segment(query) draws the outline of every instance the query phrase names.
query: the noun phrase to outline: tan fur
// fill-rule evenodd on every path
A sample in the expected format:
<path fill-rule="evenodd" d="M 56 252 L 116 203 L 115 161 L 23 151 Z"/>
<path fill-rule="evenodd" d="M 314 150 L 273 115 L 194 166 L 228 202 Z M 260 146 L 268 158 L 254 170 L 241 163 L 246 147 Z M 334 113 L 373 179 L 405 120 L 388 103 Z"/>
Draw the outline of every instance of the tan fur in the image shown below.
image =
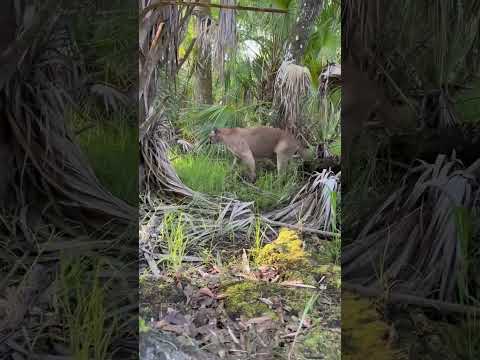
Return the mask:
<path fill-rule="evenodd" d="M 235 157 L 235 162 L 238 157 L 248 168 L 250 181 L 254 182 L 256 179 L 256 162 L 261 159 L 269 159 L 276 161 L 278 174 L 281 175 L 285 170 L 290 159 L 298 152 L 305 160 L 305 151 L 296 139 L 289 133 L 281 129 L 265 127 L 259 127 L 257 128 L 227 128 L 215 129 L 210 135 L 210 140 L 215 143 L 221 143 L 225 144 L 227 148 Z"/>

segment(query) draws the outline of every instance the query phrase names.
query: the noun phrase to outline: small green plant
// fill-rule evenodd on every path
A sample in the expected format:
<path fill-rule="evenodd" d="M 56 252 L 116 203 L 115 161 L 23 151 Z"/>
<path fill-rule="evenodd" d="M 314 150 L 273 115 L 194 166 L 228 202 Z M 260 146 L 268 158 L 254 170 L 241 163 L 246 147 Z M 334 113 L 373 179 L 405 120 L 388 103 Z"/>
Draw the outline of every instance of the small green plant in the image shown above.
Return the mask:
<path fill-rule="evenodd" d="M 340 265 L 341 255 L 341 240 L 340 236 L 336 236 L 326 245 L 325 249 L 325 253 L 327 257 L 332 263 L 336 265 Z"/>
<path fill-rule="evenodd" d="M 259 217 L 257 217 L 255 222 L 254 237 L 254 242 L 253 246 L 251 250 L 251 254 L 253 261 L 256 265 L 260 265 L 258 263 L 258 255 L 260 252 L 262 248 L 263 244 L 262 238 L 263 234 L 261 227 L 261 221 Z"/>
<path fill-rule="evenodd" d="M 148 326 L 143 318 L 139 318 L 139 332 L 142 333 L 148 332 L 150 329 L 150 327 Z"/>
<path fill-rule="evenodd" d="M 167 256 L 161 260 L 166 262 L 170 270 L 176 272 L 181 268 L 187 249 L 188 242 L 185 236 L 184 231 L 183 217 L 181 213 L 172 212 L 165 216 L 162 223 L 161 237 L 163 244 L 167 249 Z"/>
<path fill-rule="evenodd" d="M 92 263 L 91 259 L 79 258 L 70 258 L 62 257 L 60 263 L 60 270 L 58 280 L 59 290 L 58 288 L 59 309 L 65 322 L 66 333 L 73 359 L 78 360 L 101 359 L 107 359 L 112 335 L 116 328 L 116 320 L 110 321 L 105 306 L 104 289 L 99 282 L 100 262 Z"/>
<path fill-rule="evenodd" d="M 305 305 L 301 319 L 295 334 L 294 340 L 289 352 L 288 357 L 290 359 L 291 359 L 294 352 L 297 339 L 305 322 L 307 318 L 307 317 L 312 310 L 319 296 L 318 294 L 315 294 L 311 296 L 311 297 Z"/>

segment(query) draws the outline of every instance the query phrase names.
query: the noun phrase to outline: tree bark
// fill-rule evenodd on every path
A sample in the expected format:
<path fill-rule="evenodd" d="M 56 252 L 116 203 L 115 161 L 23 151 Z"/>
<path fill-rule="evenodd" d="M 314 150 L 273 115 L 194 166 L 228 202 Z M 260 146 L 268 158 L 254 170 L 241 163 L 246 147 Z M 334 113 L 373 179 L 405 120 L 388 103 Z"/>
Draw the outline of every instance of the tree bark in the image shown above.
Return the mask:
<path fill-rule="evenodd" d="M 316 17 L 320 14 L 323 4 L 323 0 L 300 0 L 300 2 L 296 21 L 290 42 L 290 47 L 287 53 L 287 60 L 293 60 L 296 64 L 300 64 L 305 52 L 311 30 L 314 25 Z"/>
<path fill-rule="evenodd" d="M 197 25 L 196 23 L 197 35 L 196 50 L 197 56 L 195 69 L 196 85 L 196 98 L 198 103 L 203 104 L 213 104 L 212 76 L 212 48 L 209 40 L 204 38 L 202 31 L 210 32 L 210 24 L 211 20 L 210 15 L 210 9 L 207 7 L 197 7 L 195 10 Z M 209 4 L 211 0 L 201 0 L 200 3 Z"/>

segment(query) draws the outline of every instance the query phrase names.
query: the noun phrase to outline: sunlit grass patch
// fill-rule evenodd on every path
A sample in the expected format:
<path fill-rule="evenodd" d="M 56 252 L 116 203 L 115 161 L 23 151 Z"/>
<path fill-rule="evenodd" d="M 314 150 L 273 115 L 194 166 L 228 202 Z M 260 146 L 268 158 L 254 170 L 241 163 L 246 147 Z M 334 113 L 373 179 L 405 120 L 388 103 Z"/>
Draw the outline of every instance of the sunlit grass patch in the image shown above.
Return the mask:
<path fill-rule="evenodd" d="M 226 180 L 230 172 L 229 165 L 224 161 L 215 160 L 204 155 L 189 154 L 183 155 L 175 155 L 173 154 L 171 158 L 172 163 L 180 179 L 189 187 L 194 190 L 205 194 L 216 195 L 222 194 L 225 190 L 226 186 Z"/>
<path fill-rule="evenodd" d="M 300 177 L 298 173 L 295 169 L 289 169 L 286 176 L 282 177 L 278 177 L 276 170 L 266 170 L 259 168 L 257 171 L 257 180 L 255 184 L 251 184 L 242 178 L 241 174 L 243 170 L 241 165 L 234 166 L 226 159 L 213 157 L 208 154 L 196 154 L 192 153 L 182 155 L 171 152 L 170 159 L 177 173 L 182 181 L 193 190 L 210 195 L 220 195 L 233 197 L 239 200 L 255 202 L 255 207 L 260 210 L 269 209 L 287 200 L 297 190 L 300 183 Z"/>

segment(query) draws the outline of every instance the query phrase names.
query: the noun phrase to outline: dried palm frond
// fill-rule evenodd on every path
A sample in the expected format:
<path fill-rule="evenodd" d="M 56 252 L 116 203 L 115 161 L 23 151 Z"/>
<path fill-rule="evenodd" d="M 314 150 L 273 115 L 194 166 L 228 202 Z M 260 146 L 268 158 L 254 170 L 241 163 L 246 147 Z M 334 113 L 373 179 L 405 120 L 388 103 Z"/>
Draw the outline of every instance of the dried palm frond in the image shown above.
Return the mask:
<path fill-rule="evenodd" d="M 142 149 L 140 149 L 144 163 L 145 170 L 146 186 L 147 190 L 156 188 L 170 193 L 176 196 L 180 195 L 189 197 L 193 195 L 193 191 L 183 184 L 172 166 L 168 157 L 168 146 L 165 139 L 162 135 L 161 124 L 154 124 L 143 136 L 140 143 Z"/>
<path fill-rule="evenodd" d="M 319 94 L 321 98 L 325 98 L 329 91 L 331 86 L 336 87 L 340 86 L 342 78 L 341 69 L 341 65 L 337 64 L 328 64 L 324 70 L 323 70 L 319 76 Z"/>
<path fill-rule="evenodd" d="M 279 104 L 283 112 L 284 118 L 279 125 L 283 128 L 293 131 L 298 127 L 301 116 L 301 109 L 303 102 L 311 87 L 311 76 L 308 68 L 298 65 L 288 61 L 284 61 L 277 72 L 275 83 L 275 90 L 274 99 L 275 103 Z"/>
<path fill-rule="evenodd" d="M 236 34 L 236 19 L 235 10 L 227 9 L 220 9 L 219 23 L 216 32 L 214 52 L 214 56 L 217 68 L 219 72 L 220 79 L 222 80 L 224 76 L 224 67 L 226 58 L 236 46 L 237 41 Z M 236 5 L 236 0 L 221 0 L 221 5 Z"/>
<path fill-rule="evenodd" d="M 162 221 L 169 213 L 176 212 L 182 214 L 182 224 L 184 237 L 189 240 L 191 252 L 199 250 L 207 244 L 214 247 L 221 242 L 224 249 L 226 239 L 232 247 L 238 249 L 240 245 L 247 246 L 252 232 L 258 218 L 263 223 L 266 229 L 266 234 L 274 233 L 284 222 L 294 226 L 299 229 L 312 229 L 322 231 L 337 232 L 337 225 L 335 221 L 336 198 L 333 194 L 338 193 L 340 185 L 339 180 L 340 174 L 336 175 L 326 170 L 320 173 L 315 173 L 293 198 L 288 206 L 259 216 L 254 211 L 254 203 L 241 201 L 224 197 L 209 197 L 194 192 L 181 203 L 171 197 L 163 196 L 159 199 L 148 192 L 143 195 L 140 210 L 140 249 L 153 259 L 159 259 L 166 253 L 165 242 L 161 240 Z"/>
<path fill-rule="evenodd" d="M 59 16 L 54 14 L 27 30 L 38 36 L 25 43 L 23 37 L 23 32 L 9 48 L 12 53 L 22 54 L 21 58 L 8 59 L 17 65 L 4 73 L 5 81 L 0 91 L 10 99 L 5 109 L 5 118 L 12 132 L 15 155 L 18 169 L 23 169 L 21 173 L 22 183 L 31 184 L 47 196 L 59 199 L 64 208 L 86 209 L 85 215 L 92 218 L 92 225 L 98 221 L 95 217 L 114 217 L 128 224 L 135 210 L 109 193 L 98 181 L 80 149 L 72 140 L 73 136 L 66 125 L 65 119 L 67 106 L 73 102 L 74 91 L 79 87 L 78 69 L 72 59 L 54 51 L 57 47 L 65 45 L 52 41 L 48 34 L 54 34 Z M 20 205 L 28 201 L 20 189 Z"/>
<path fill-rule="evenodd" d="M 246 245 L 250 239 L 247 235 L 254 223 L 255 217 L 252 204 L 229 199 L 210 199 L 193 197 L 191 201 L 182 206 L 179 202 L 169 203 L 146 195 L 140 210 L 141 214 L 140 225 L 140 246 L 144 251 L 148 251 L 155 257 L 159 256 L 165 244 L 160 236 L 163 224 L 162 220 L 168 214 L 174 212 L 182 213 L 184 232 L 185 237 L 193 244 L 191 250 L 200 250 L 207 242 L 213 245 L 217 242 L 227 238 L 231 241 L 231 246 Z"/>
<path fill-rule="evenodd" d="M 307 227 L 331 232 L 336 230 L 337 226 L 336 221 L 336 197 L 332 194 L 339 194 L 340 190 L 340 173 L 336 174 L 326 169 L 321 172 L 315 172 L 299 191 L 292 199 L 288 205 L 284 207 L 265 214 L 266 217 L 272 220 L 292 224 L 300 224 Z"/>
<path fill-rule="evenodd" d="M 402 186 L 390 196 L 379 208 L 354 242 L 343 249 L 342 260 L 342 273 L 344 277 L 366 285 L 379 284 L 392 281 L 402 290 L 450 301 L 456 299 L 458 289 L 463 285 L 459 276 L 466 268 L 468 255 L 465 250 L 465 244 L 471 241 L 472 234 L 465 230 L 469 225 L 462 214 L 473 214 L 478 211 L 479 183 L 474 174 L 480 167 L 480 160 L 465 169 L 453 154 L 450 159 L 440 154 L 434 164 L 422 162 L 408 173 L 402 181 Z"/>
<path fill-rule="evenodd" d="M 209 15 L 206 15 L 198 19 L 197 24 L 196 33 L 197 31 L 197 47 L 199 51 L 201 59 L 210 59 L 212 55 L 212 44 L 214 43 L 218 29 L 217 27 Z"/>
<path fill-rule="evenodd" d="M 180 9 L 180 5 L 165 5 L 145 13 L 139 26 L 139 48 L 140 52 L 139 67 L 139 100 L 143 110 L 140 112 L 141 122 L 145 121 L 146 115 L 154 113 L 152 109 L 159 69 L 165 70 L 169 74 L 174 74 L 179 66 L 178 55 L 179 45 L 186 34 L 189 19 L 192 14 L 193 8 L 191 7 L 184 11 Z M 153 4 L 156 0 L 145 0 L 139 6 L 141 11 Z"/>

